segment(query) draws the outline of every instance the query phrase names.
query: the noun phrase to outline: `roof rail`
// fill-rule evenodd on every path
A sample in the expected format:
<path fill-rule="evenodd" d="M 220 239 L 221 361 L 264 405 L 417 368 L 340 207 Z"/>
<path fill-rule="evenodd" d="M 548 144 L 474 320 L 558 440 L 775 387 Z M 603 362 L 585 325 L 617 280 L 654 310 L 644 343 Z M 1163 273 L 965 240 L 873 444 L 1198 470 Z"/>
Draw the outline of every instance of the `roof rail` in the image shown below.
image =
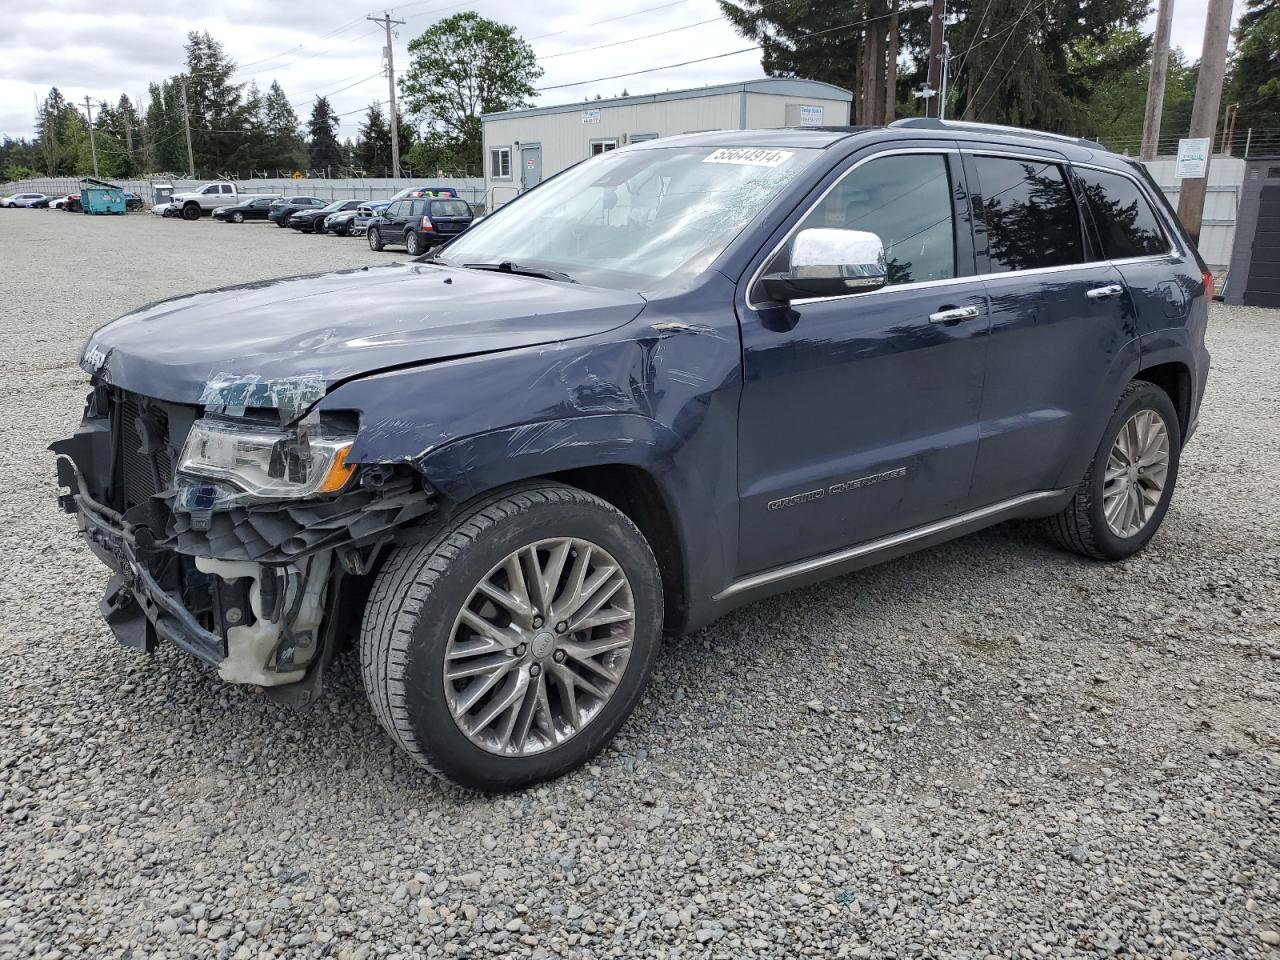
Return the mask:
<path fill-rule="evenodd" d="M 934 118 L 913 117 L 897 120 L 888 125 L 892 127 L 984 133 L 1033 138 L 1045 138 L 1069 143 L 1091 149 L 1104 149 L 1100 143 L 1085 138 L 1003 125 L 972 122 L 961 122 L 941 120 Z"/>

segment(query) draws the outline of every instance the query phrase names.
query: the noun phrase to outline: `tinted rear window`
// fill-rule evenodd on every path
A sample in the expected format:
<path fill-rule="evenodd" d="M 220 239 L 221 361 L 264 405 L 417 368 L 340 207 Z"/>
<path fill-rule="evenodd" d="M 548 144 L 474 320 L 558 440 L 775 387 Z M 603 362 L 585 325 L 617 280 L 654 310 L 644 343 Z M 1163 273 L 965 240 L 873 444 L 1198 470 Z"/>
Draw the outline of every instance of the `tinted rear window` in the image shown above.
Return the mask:
<path fill-rule="evenodd" d="M 982 212 L 988 233 L 990 268 L 992 272 L 1036 269 L 1083 262 L 1083 248 L 1077 207 L 1059 164 L 1030 160 L 977 156 L 975 161 L 981 186 Z"/>
<path fill-rule="evenodd" d="M 1103 255 L 1110 260 L 1162 254 L 1169 250 L 1169 244 L 1152 207 L 1136 183 L 1124 176 L 1093 169 L 1077 168 L 1076 173 L 1101 242 Z"/>
<path fill-rule="evenodd" d="M 464 218 L 470 216 L 470 209 L 465 201 L 457 200 L 436 200 L 431 203 L 430 213 L 432 217 L 453 218 Z"/>

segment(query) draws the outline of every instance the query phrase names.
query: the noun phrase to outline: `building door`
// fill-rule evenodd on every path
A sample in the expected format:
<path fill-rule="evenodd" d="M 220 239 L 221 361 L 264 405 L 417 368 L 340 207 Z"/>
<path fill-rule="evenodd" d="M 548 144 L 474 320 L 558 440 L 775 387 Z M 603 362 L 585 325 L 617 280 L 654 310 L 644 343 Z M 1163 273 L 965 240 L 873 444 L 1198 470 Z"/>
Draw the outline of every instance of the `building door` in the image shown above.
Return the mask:
<path fill-rule="evenodd" d="M 542 175 L 541 143 L 520 144 L 521 170 L 521 188 L 526 190 L 538 185 L 541 181 Z"/>

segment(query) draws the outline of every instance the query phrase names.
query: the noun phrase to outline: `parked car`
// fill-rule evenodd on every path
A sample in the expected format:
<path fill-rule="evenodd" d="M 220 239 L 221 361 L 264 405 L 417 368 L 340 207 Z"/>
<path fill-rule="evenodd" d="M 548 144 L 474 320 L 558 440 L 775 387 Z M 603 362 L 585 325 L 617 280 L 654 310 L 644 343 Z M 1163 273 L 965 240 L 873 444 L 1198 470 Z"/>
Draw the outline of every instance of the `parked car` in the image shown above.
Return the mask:
<path fill-rule="evenodd" d="M 429 186 L 404 188 L 385 201 L 373 201 L 369 204 L 375 213 L 380 213 L 394 201 L 407 198 L 411 199 L 431 197 L 452 198 L 458 198 L 457 189 L 451 187 Z"/>
<path fill-rule="evenodd" d="M 47 196 L 43 196 L 38 199 L 34 200 L 27 204 L 30 208 L 47 209 L 49 208 L 51 203 L 55 198 Z"/>
<path fill-rule="evenodd" d="M 213 213 L 214 218 L 225 222 L 240 223 L 250 220 L 266 220 L 270 211 L 271 205 L 279 199 L 278 195 L 243 196 L 238 204 L 218 208 Z"/>
<path fill-rule="evenodd" d="M 386 733 L 423 768 L 475 789 L 506 790 L 565 773 L 603 748 L 640 700 L 663 634 L 686 634 L 745 602 L 920 549 L 1010 518 L 1040 517 L 1061 546 L 1093 559 L 1119 561 L 1140 551 L 1158 531 L 1175 488 L 1183 445 L 1194 435 L 1210 362 L 1204 342 L 1213 279 L 1157 187 L 1139 163 L 1071 138 L 919 118 L 881 128 L 718 131 L 637 144 L 588 159 L 505 204 L 429 260 L 235 286 L 147 305 L 95 331 L 80 358 L 92 384 L 81 428 L 56 444 L 58 479 L 91 547 L 113 572 L 100 608 L 119 640 L 145 650 L 164 639 L 214 664 L 225 681 L 275 687 L 279 697 L 314 703 L 325 665 L 355 622 L 365 687 Z M 338 336 L 322 303 L 350 303 Z"/>
<path fill-rule="evenodd" d="M 340 236 L 347 236 L 353 233 L 353 222 L 356 217 L 362 217 L 366 224 L 368 219 L 372 217 L 372 212 L 366 202 L 361 202 L 356 208 L 343 210 L 327 215 L 324 220 L 322 230 Z M 363 223 L 360 228 L 363 232 Z"/>
<path fill-rule="evenodd" d="M 336 200 L 321 208 L 302 210 L 291 215 L 288 222 L 289 226 L 302 232 L 325 233 L 323 225 L 326 217 L 334 213 L 342 211 L 355 211 L 364 201 L 354 200 Z"/>
<path fill-rule="evenodd" d="M 377 215 L 370 205 L 366 204 L 359 207 L 348 223 L 347 230 L 347 236 L 362 236 L 366 233 L 368 224 Z"/>
<path fill-rule="evenodd" d="M 445 242 L 467 229 L 473 217 L 467 202 L 456 199 L 423 199 L 394 200 L 381 214 L 371 219 L 367 226 L 368 243 L 372 250 L 380 251 L 388 244 L 404 244 L 410 256 L 420 255 L 430 247 Z"/>
<path fill-rule="evenodd" d="M 66 196 L 62 209 L 66 212 L 75 213 L 83 212 L 83 208 L 81 202 L 81 195 L 78 193 Z"/>
<path fill-rule="evenodd" d="M 69 196 L 63 196 L 65 197 L 51 198 L 49 205 L 50 209 L 56 209 L 60 210 L 65 208 L 66 203 L 72 198 Z"/>
<path fill-rule="evenodd" d="M 295 213 L 308 209 L 315 209 L 325 206 L 328 202 L 314 197 L 293 196 L 282 198 L 273 202 L 269 208 L 268 218 L 278 226 L 282 228 L 288 227 L 289 218 Z"/>
<path fill-rule="evenodd" d="M 142 197 L 129 191 L 124 191 L 124 197 L 127 211 L 134 211 L 143 209 L 144 202 Z"/>
<path fill-rule="evenodd" d="M 195 220 L 205 213 L 211 213 L 219 207 L 233 205 L 238 202 L 238 190 L 236 184 L 228 181 L 219 181 L 204 184 L 194 190 L 174 194 L 170 202 L 170 209 L 186 220 Z"/>
<path fill-rule="evenodd" d="M 19 207 L 34 207 L 42 201 L 47 201 L 49 199 L 46 195 L 38 193 L 18 193 L 0 199 L 0 207 L 16 208 Z"/>
<path fill-rule="evenodd" d="M 150 212 L 154 215 L 165 217 L 176 217 L 178 212 L 173 203 L 167 202 L 154 204 Z"/>

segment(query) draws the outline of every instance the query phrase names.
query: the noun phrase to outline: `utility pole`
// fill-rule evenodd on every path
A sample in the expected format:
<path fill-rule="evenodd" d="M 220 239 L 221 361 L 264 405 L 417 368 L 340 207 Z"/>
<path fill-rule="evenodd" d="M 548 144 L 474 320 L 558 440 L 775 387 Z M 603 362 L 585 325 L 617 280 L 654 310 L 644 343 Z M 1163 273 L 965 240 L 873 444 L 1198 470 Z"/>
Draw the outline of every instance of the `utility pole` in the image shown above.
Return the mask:
<path fill-rule="evenodd" d="M 367 15 L 366 19 L 384 26 L 386 38 L 385 52 L 389 85 L 390 128 L 393 177 L 400 177 L 398 130 L 398 116 L 396 100 L 393 41 L 392 32 L 392 25 L 403 25 L 405 21 L 393 20 L 385 10 L 383 19 Z"/>
<path fill-rule="evenodd" d="M 1140 157 L 1142 161 L 1153 161 L 1158 153 L 1161 120 L 1166 83 L 1171 26 L 1174 9 L 1174 0 L 1159 0 L 1153 48 L 1153 57 L 1147 94 Z"/>
<path fill-rule="evenodd" d="M 945 117 L 946 102 L 948 83 L 950 51 L 949 42 L 944 40 L 941 62 L 939 95 L 937 99 L 938 105 L 938 118 L 943 121 Z"/>
<path fill-rule="evenodd" d="M 188 160 L 189 176 L 194 179 L 195 175 L 193 153 L 189 119 L 188 95 L 186 77 L 180 78 L 184 127 Z"/>
<path fill-rule="evenodd" d="M 1183 179 L 1180 184 L 1178 207 L 1178 217 L 1193 242 L 1198 244 L 1200 234 L 1208 173 L 1211 160 L 1224 79 L 1226 57 L 1232 13 L 1232 0 L 1209 0 L 1196 93 L 1188 138 L 1209 138 L 1209 147 L 1204 177 Z"/>
<path fill-rule="evenodd" d="M 930 23 L 930 51 L 927 74 L 927 87 L 934 91 L 939 91 L 941 86 L 944 51 L 944 32 L 945 0 L 932 0 L 932 11 Z M 926 116 L 936 118 L 940 117 L 941 98 L 937 96 L 926 98 Z"/>
<path fill-rule="evenodd" d="M 98 161 L 97 161 L 91 103 L 90 97 L 87 94 L 85 98 L 86 111 L 88 118 L 88 125 L 94 174 L 95 179 L 99 177 Z"/>

